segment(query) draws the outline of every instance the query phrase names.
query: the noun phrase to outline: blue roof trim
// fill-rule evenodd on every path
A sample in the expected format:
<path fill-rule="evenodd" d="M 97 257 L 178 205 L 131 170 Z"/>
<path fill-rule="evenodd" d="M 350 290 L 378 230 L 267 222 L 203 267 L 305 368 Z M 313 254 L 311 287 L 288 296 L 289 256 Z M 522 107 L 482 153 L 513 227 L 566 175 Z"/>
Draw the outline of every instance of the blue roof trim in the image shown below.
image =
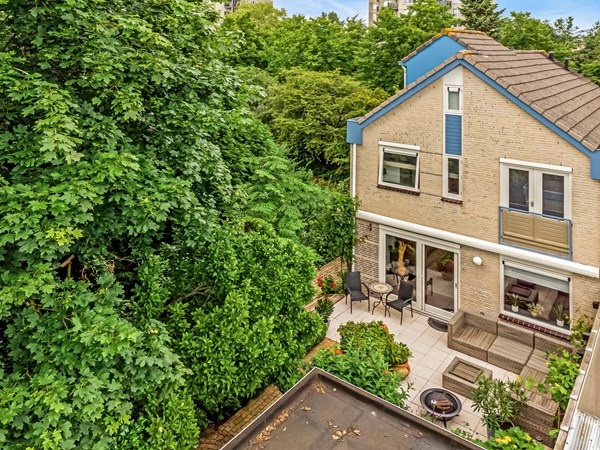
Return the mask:
<path fill-rule="evenodd" d="M 363 144 L 363 137 L 362 128 L 360 124 L 358 123 L 358 119 L 354 118 L 356 119 L 351 119 L 347 120 L 347 135 L 346 139 L 348 143 L 353 144 Z"/>
<path fill-rule="evenodd" d="M 423 76 L 447 60 L 461 50 L 466 50 L 466 47 L 460 44 L 449 36 L 444 35 L 433 42 L 424 49 L 420 51 L 405 61 L 403 65 L 407 68 L 406 73 L 406 85 L 409 85 Z"/>
<path fill-rule="evenodd" d="M 362 123 L 357 123 L 355 118 L 347 122 L 349 129 L 353 122 L 352 136 L 353 140 L 348 140 L 349 143 L 363 144 L 362 130 L 369 125 L 440 78 L 460 65 L 469 70 L 508 99 L 565 140 L 590 158 L 590 177 L 595 180 L 600 180 L 600 151 L 593 152 L 588 149 L 581 143 L 512 94 L 503 87 L 463 59 L 456 59 L 443 68 L 439 70 L 398 97 L 376 112 Z M 350 131 L 348 128 L 347 137 L 350 138 Z"/>

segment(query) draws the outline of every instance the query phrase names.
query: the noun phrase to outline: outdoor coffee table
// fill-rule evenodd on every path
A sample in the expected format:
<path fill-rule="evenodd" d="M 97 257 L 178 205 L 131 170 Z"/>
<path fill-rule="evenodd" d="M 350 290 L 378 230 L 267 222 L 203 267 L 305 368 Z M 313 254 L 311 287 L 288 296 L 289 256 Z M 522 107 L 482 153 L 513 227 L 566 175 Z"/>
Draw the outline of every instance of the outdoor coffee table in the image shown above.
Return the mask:
<path fill-rule="evenodd" d="M 386 311 L 391 314 L 387 305 L 384 299 L 384 295 L 388 294 L 388 293 L 392 292 L 393 288 L 390 284 L 383 282 L 374 282 L 376 283 L 371 283 L 368 287 L 370 293 L 375 293 L 378 297 L 378 301 L 375 302 L 372 308 L 372 315 L 374 310 L 379 304 L 383 304 L 385 309 L 384 314 L 384 318 Z"/>
<path fill-rule="evenodd" d="M 452 419 L 458 415 L 462 408 L 462 404 L 458 397 L 454 393 L 442 388 L 431 388 L 422 392 L 420 396 L 420 403 L 429 415 L 431 415 L 434 419 L 441 420 L 446 428 L 446 422 Z"/>
<path fill-rule="evenodd" d="M 481 376 L 492 377 L 492 371 L 488 369 L 481 367 L 476 364 L 464 360 L 460 358 L 456 357 L 448 366 L 442 375 L 442 386 L 468 398 L 472 398 L 472 393 L 477 385 L 477 379 Z"/>

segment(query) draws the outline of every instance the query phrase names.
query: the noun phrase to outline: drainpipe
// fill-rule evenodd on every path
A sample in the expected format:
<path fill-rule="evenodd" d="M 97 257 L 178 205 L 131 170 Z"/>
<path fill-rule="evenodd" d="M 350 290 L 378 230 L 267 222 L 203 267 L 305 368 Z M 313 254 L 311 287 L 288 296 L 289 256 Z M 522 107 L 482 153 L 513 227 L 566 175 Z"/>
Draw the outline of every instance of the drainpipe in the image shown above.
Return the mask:
<path fill-rule="evenodd" d="M 356 144 L 351 144 L 351 195 L 352 197 L 356 197 Z"/>
<path fill-rule="evenodd" d="M 351 192 L 351 196 L 356 199 L 356 144 L 354 142 L 351 146 L 351 187 L 350 185 Z M 355 267 L 354 257 L 353 256 L 351 266 L 351 270 L 354 271 Z M 353 255 L 355 255 L 356 247 L 354 247 L 352 251 Z"/>
<path fill-rule="evenodd" d="M 401 61 L 398 61 L 398 65 L 403 68 L 403 85 L 402 89 L 405 89 L 407 84 L 406 85 L 407 68 L 405 64 Z"/>

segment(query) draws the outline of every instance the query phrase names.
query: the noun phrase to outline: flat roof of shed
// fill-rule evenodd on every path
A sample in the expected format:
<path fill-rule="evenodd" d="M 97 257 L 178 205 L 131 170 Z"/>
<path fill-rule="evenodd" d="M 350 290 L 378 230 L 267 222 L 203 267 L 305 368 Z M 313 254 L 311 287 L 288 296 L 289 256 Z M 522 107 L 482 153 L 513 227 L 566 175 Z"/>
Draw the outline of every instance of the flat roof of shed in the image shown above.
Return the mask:
<path fill-rule="evenodd" d="M 324 371 L 315 368 L 259 417 L 223 447 L 224 450 L 241 449 L 283 449 L 287 450 L 314 449 L 357 449 L 392 449 L 415 450 L 481 449 L 482 448 L 424 419 L 395 406 Z"/>

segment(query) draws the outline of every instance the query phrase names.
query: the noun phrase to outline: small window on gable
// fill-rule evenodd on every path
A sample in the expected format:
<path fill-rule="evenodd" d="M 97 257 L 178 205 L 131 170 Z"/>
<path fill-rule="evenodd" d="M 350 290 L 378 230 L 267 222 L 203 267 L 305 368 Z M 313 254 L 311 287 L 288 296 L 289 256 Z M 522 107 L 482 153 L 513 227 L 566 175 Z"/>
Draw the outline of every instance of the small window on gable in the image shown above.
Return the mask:
<path fill-rule="evenodd" d="M 417 191 L 419 188 L 419 151 L 413 148 L 393 147 L 381 146 L 381 155 L 379 179 L 379 183 L 383 185 Z"/>
<path fill-rule="evenodd" d="M 451 87 L 447 87 L 447 111 L 461 111 L 461 91 L 460 87 L 449 86 Z"/>

